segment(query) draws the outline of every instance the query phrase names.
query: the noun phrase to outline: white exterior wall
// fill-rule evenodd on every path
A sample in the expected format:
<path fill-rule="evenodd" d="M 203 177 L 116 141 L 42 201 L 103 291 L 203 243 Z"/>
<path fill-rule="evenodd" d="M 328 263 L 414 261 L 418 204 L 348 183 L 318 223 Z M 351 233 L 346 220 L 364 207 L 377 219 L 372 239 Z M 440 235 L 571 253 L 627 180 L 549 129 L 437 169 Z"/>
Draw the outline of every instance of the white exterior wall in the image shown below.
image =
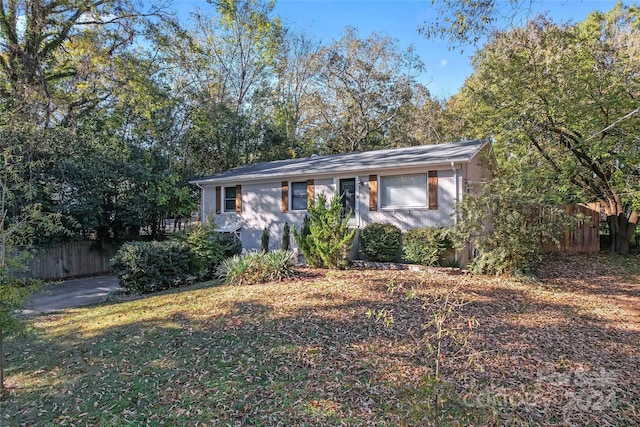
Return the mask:
<path fill-rule="evenodd" d="M 270 236 L 270 249 L 282 248 L 282 235 L 284 224 L 288 222 L 292 229 L 291 234 L 291 249 L 297 248 L 293 234 L 293 228 L 301 226 L 307 211 L 292 211 L 289 205 L 289 210 L 285 213 L 281 212 L 282 200 L 282 181 L 248 184 L 236 183 L 242 186 L 242 213 L 226 212 L 216 215 L 216 187 L 203 187 L 202 192 L 202 217 L 208 219 L 213 218 L 220 228 L 239 226 L 242 245 L 245 251 L 259 251 L 261 247 L 261 239 L 264 228 L 268 229 Z M 333 197 L 334 192 L 333 179 L 315 179 L 314 186 L 315 200 L 322 192 L 329 198 Z M 225 187 L 235 186 L 236 182 L 223 184 L 221 189 L 222 193 Z M 306 178 L 292 179 L 290 182 L 306 181 Z"/>
<path fill-rule="evenodd" d="M 220 227 L 239 226 L 242 244 L 245 251 L 260 251 L 262 231 L 267 228 L 270 235 L 270 249 L 280 248 L 283 228 L 286 222 L 292 227 L 299 227 L 308 211 L 295 211 L 281 212 L 282 194 L 282 180 L 276 182 L 244 183 L 224 183 L 221 188 L 242 184 L 242 213 L 226 212 L 216 215 L 216 200 L 215 186 L 204 187 L 202 191 L 202 212 L 205 218 L 213 218 Z M 314 193 L 316 198 L 323 193 L 330 199 L 335 193 L 341 179 L 356 178 L 356 212 L 351 222 L 353 226 L 361 228 L 372 222 L 391 223 L 399 227 L 403 232 L 413 228 L 431 226 L 445 226 L 454 224 L 454 210 L 456 194 L 462 195 L 463 170 L 458 168 L 458 194 L 456 190 L 455 175 L 452 170 L 438 169 L 438 209 L 419 208 L 407 209 L 381 209 L 369 211 L 369 175 L 339 175 L 329 178 L 314 179 Z M 381 176 L 417 173 L 427 173 L 425 169 L 418 170 L 397 170 L 387 171 L 378 175 L 378 183 Z M 297 244 L 291 235 L 291 248 L 295 249 Z M 305 181 L 305 177 L 288 181 L 293 182 Z"/>
<path fill-rule="evenodd" d="M 438 209 L 421 208 L 401 209 L 387 209 L 378 207 L 377 211 L 369 211 L 369 194 L 368 175 L 358 177 L 365 184 L 358 189 L 360 211 L 360 226 L 363 227 L 370 223 L 390 223 L 396 225 L 404 232 L 414 228 L 433 226 L 449 226 L 454 224 L 456 185 L 453 170 L 437 170 L 438 176 Z M 397 175 L 408 173 L 427 173 L 422 171 L 404 172 L 394 171 L 386 172 L 378 176 L 378 203 L 380 203 L 380 176 Z M 461 172 L 459 170 L 458 185 L 461 185 Z"/>

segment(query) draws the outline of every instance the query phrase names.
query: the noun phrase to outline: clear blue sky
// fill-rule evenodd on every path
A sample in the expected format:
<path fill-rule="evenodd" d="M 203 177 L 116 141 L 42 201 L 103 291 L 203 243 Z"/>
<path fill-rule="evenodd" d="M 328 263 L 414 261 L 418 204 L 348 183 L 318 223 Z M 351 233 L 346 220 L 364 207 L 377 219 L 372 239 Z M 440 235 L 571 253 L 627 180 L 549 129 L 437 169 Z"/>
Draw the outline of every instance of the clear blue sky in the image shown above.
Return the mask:
<path fill-rule="evenodd" d="M 308 33 L 327 43 L 334 39 L 339 39 L 347 26 L 356 27 L 363 38 L 375 31 L 398 39 L 401 47 L 405 48 L 412 44 L 426 66 L 426 70 L 419 80 L 427 85 L 432 94 L 439 97 L 448 97 L 456 93 L 471 73 L 470 56 L 474 52 L 474 47 L 450 50 L 446 41 L 436 40 L 428 40 L 419 34 L 417 30 L 425 20 L 432 20 L 436 18 L 436 11 L 430 0 L 276 0 L 275 14 L 281 18 L 284 24 L 295 31 Z M 616 5 L 616 0 L 542 0 L 533 5 L 534 13 L 547 12 L 557 22 L 569 20 L 575 22 L 583 20 L 593 10 L 606 11 Z M 174 8 L 181 19 L 188 19 L 188 11 L 199 6 L 203 11 L 212 10 L 211 6 L 203 0 L 174 0 Z"/>

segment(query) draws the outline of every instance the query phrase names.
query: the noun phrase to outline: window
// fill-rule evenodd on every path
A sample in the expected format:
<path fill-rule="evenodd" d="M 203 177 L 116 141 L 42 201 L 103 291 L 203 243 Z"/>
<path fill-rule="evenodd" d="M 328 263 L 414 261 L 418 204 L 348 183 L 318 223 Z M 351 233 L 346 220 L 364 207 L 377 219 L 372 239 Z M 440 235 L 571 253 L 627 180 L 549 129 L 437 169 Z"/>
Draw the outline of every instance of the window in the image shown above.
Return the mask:
<path fill-rule="evenodd" d="M 307 182 L 292 182 L 291 185 L 291 210 L 307 210 Z"/>
<path fill-rule="evenodd" d="M 380 204 L 381 208 L 403 208 L 428 207 L 428 197 L 427 174 L 414 174 L 410 175 L 387 176 L 381 177 Z"/>
<path fill-rule="evenodd" d="M 236 212 L 236 186 L 232 187 L 224 187 L 224 212 Z"/>

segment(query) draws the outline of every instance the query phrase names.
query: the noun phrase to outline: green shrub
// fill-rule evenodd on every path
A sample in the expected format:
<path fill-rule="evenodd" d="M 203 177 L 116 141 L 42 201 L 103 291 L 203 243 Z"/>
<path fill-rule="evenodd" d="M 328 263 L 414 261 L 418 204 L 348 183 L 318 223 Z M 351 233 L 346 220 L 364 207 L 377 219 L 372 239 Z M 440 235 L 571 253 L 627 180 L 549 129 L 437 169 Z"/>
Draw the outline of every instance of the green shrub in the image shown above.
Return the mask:
<path fill-rule="evenodd" d="M 471 242 L 477 254 L 468 267 L 475 273 L 521 275 L 530 274 L 542 260 L 542 242 L 558 243 L 558 237 L 562 235 L 565 227 L 575 224 L 577 218 L 567 214 L 561 206 L 556 205 L 551 192 L 538 190 L 538 186 L 508 177 L 497 177 L 466 195 L 458 206 L 459 219 L 455 235 L 458 247 Z"/>
<path fill-rule="evenodd" d="M 192 251 L 187 243 L 176 241 L 152 241 L 150 242 L 134 242 L 124 244 L 111 260 L 113 271 L 119 279 L 122 287 L 130 291 L 138 293 L 151 293 L 167 289 L 176 286 L 188 276 L 192 263 Z"/>
<path fill-rule="evenodd" d="M 218 270 L 218 275 L 223 279 L 226 284 L 254 284 L 267 282 L 277 280 L 284 280 L 294 275 L 294 256 L 292 252 L 288 251 L 277 250 L 272 252 L 260 252 L 252 253 L 242 256 L 236 256 L 229 258 L 222 262 Z"/>
<path fill-rule="evenodd" d="M 398 255 L 401 245 L 401 241 L 402 235 L 401 231 L 397 226 L 390 224 L 372 223 L 364 227 L 360 233 L 360 241 L 363 253 L 369 261 L 380 262 L 392 262 L 397 260 Z"/>
<path fill-rule="evenodd" d="M 261 238 L 261 251 L 265 253 L 269 251 L 269 246 L 270 236 L 268 231 L 266 227 L 263 231 Z"/>
<path fill-rule="evenodd" d="M 227 259 L 236 255 L 240 255 L 242 251 L 242 244 L 239 238 L 235 234 L 231 233 L 218 233 L 218 239 L 221 243 L 223 254 L 223 259 Z"/>
<path fill-rule="evenodd" d="M 322 260 L 313 246 L 310 229 L 311 225 L 311 219 L 308 215 L 304 217 L 303 223 L 299 231 L 294 228 L 293 231 L 294 238 L 298 246 L 302 252 L 308 265 L 314 267 L 322 266 Z"/>
<path fill-rule="evenodd" d="M 428 228 L 418 228 L 410 230 L 403 235 L 403 259 L 411 263 L 430 266 L 431 265 L 440 265 L 445 254 L 453 249 L 451 230 L 446 228 L 426 227 Z"/>
<path fill-rule="evenodd" d="M 348 217 L 344 217 L 344 212 L 340 196 L 333 197 L 328 206 L 325 194 L 320 194 L 316 203 L 309 202 L 308 208 L 309 216 L 299 233 L 294 229 L 294 236 L 298 245 L 302 251 L 308 264 L 313 267 L 335 268 L 342 269 L 348 265 L 347 255 L 352 245 L 356 229 L 348 228 Z"/>
<path fill-rule="evenodd" d="M 175 240 L 186 243 L 190 247 L 192 255 L 190 272 L 196 275 L 201 279 L 213 278 L 217 267 L 222 260 L 241 253 L 242 247 L 240 240 L 233 233 L 221 233 L 217 231 L 217 225 L 212 222 L 208 222 L 205 226 L 199 223 L 191 226 L 185 232 L 174 235 Z"/>
<path fill-rule="evenodd" d="M 190 272 L 196 275 L 200 278 L 207 278 L 212 277 L 215 268 L 224 257 L 222 245 L 219 239 L 219 234 L 216 230 L 216 226 L 214 222 L 210 222 L 205 225 L 199 223 L 191 226 L 183 233 L 174 234 L 174 239 L 187 244 L 191 251 L 191 263 Z"/>
<path fill-rule="evenodd" d="M 285 251 L 289 251 L 290 249 L 290 238 L 291 240 L 290 233 L 290 227 L 288 223 L 285 223 L 283 228 L 282 239 L 282 250 Z"/>

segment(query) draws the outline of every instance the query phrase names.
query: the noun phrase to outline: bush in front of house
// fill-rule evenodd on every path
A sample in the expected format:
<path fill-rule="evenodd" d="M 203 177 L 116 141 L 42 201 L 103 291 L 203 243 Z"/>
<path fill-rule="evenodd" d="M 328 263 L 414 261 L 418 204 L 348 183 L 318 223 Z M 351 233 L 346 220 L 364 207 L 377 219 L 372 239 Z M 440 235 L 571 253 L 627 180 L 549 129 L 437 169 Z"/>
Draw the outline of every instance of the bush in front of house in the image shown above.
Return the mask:
<path fill-rule="evenodd" d="M 290 249 L 290 227 L 288 223 L 285 223 L 283 228 L 282 237 L 282 250 L 287 251 L 291 250 Z"/>
<path fill-rule="evenodd" d="M 113 272 L 119 278 L 121 286 L 131 292 L 145 294 L 164 290 L 179 285 L 188 275 L 192 262 L 192 250 L 186 242 L 170 241 L 135 242 L 125 243 L 111 260 Z"/>
<path fill-rule="evenodd" d="M 330 268 L 345 269 L 349 263 L 347 257 L 352 245 L 356 229 L 349 229 L 348 223 L 349 219 L 345 216 L 340 196 L 334 196 L 327 207 L 327 200 L 325 194 L 320 194 L 315 204 L 309 201 L 308 208 L 309 215 L 300 231 L 293 230 L 295 240 L 302 251 L 306 261 L 313 268 Z"/>
<path fill-rule="evenodd" d="M 217 231 L 217 226 L 214 222 L 209 222 L 204 225 L 199 223 L 191 226 L 183 233 L 179 233 L 174 236 L 175 240 L 186 243 L 190 247 L 192 256 L 189 272 L 197 276 L 201 279 L 209 279 L 214 277 L 216 269 L 222 260 L 241 253 L 242 247 L 240 240 L 233 233 L 221 233 Z"/>
<path fill-rule="evenodd" d="M 277 250 L 270 252 L 258 252 L 252 253 L 242 256 L 234 256 L 223 261 L 220 265 L 218 271 L 218 276 L 222 278 L 224 283 L 240 285 L 245 284 L 255 284 L 278 280 L 284 280 L 294 276 L 294 254 L 289 251 Z"/>
<path fill-rule="evenodd" d="M 218 233 L 218 239 L 222 246 L 223 256 L 223 260 L 241 254 L 242 250 L 242 243 L 236 235 L 232 233 Z"/>
<path fill-rule="evenodd" d="M 268 252 L 269 250 L 270 235 L 268 230 L 269 229 L 265 228 L 261 236 L 261 251 L 264 252 Z"/>
<path fill-rule="evenodd" d="M 400 229 L 395 225 L 384 223 L 371 223 L 364 227 L 360 232 L 360 240 L 362 251 L 368 261 L 379 262 L 393 262 L 397 260 L 401 245 L 402 234 Z"/>
<path fill-rule="evenodd" d="M 191 251 L 191 263 L 188 271 L 203 279 L 212 277 L 216 267 L 224 258 L 223 246 L 219 239 L 219 232 L 217 232 L 215 223 L 210 222 L 204 225 L 199 223 L 190 226 L 185 232 L 174 235 L 175 240 L 186 243 Z"/>
<path fill-rule="evenodd" d="M 565 229 L 578 223 L 579 217 L 568 215 L 564 208 L 558 205 L 553 192 L 539 191 L 532 191 L 533 187 L 525 180 L 514 180 L 506 175 L 505 177 L 495 177 L 490 181 L 474 188 L 457 206 L 459 220 L 456 226 L 456 239 L 459 246 L 468 243 L 472 244 L 477 255 L 468 266 L 473 273 L 487 274 L 530 275 L 543 260 L 542 255 L 543 242 L 559 244 L 559 237 L 564 236 Z"/>
<path fill-rule="evenodd" d="M 424 228 L 418 228 L 410 230 L 404 234 L 402 238 L 403 252 L 403 259 L 408 262 L 427 266 L 440 265 L 445 254 L 453 249 L 451 230 L 447 228 L 428 227 Z"/>

